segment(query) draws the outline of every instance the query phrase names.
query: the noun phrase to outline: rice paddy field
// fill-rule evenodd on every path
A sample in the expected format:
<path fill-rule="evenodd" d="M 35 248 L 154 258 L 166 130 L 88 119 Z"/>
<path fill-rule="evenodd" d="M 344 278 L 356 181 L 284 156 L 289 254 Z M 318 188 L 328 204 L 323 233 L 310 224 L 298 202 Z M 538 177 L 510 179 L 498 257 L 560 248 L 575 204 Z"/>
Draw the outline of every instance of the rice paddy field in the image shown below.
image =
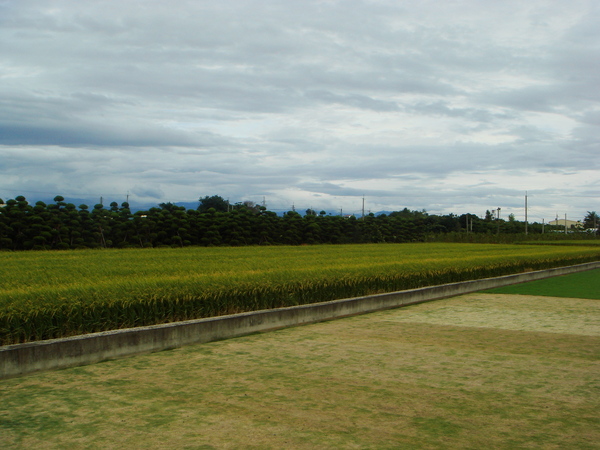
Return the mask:
<path fill-rule="evenodd" d="M 206 248 L 6 252 L 0 252 L 0 345 L 32 341 L 109 330 L 302 304 L 474 279 L 600 260 L 600 246 L 570 246 L 423 243 L 419 244 L 384 244 L 327 246 Z"/>
<path fill-rule="evenodd" d="M 597 449 L 600 437 L 600 304 L 596 298 L 600 270 L 585 272 L 587 290 L 578 291 L 582 298 L 537 295 L 556 279 L 519 285 L 528 295 L 483 292 L 349 318 L 281 330 L 80 367 L 31 375 L 0 381 L 0 441 L 6 449 L 119 448 L 301 449 L 330 448 L 483 449 L 543 448 Z M 561 277 L 561 295 L 581 282 L 580 273 Z"/>

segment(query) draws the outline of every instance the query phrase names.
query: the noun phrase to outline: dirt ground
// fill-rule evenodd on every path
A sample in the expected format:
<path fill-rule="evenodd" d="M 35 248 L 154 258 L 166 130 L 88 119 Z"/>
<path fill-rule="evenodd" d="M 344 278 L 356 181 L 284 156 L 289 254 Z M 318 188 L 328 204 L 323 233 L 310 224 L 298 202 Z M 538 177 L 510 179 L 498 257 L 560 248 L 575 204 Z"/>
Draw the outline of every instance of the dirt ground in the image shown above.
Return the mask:
<path fill-rule="evenodd" d="M 3 448 L 429 448 L 596 448 L 600 438 L 600 301 L 590 300 L 478 293 L 387 311 L 113 361 L 0 381 L 0 440 Z"/>

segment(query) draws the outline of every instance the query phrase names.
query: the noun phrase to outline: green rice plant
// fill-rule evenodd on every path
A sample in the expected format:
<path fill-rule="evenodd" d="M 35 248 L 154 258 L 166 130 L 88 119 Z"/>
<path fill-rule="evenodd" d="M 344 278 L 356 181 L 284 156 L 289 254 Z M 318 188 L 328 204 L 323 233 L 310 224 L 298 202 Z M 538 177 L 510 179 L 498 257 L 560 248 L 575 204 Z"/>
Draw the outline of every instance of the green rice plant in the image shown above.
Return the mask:
<path fill-rule="evenodd" d="M 290 306 L 509 274 L 600 260 L 600 247 L 575 247 L 433 243 L 427 244 L 348 245 L 344 246 L 204 248 L 0 253 L 0 276 L 4 281 L 0 294 L 0 345 L 163 323 L 249 311 Z"/>

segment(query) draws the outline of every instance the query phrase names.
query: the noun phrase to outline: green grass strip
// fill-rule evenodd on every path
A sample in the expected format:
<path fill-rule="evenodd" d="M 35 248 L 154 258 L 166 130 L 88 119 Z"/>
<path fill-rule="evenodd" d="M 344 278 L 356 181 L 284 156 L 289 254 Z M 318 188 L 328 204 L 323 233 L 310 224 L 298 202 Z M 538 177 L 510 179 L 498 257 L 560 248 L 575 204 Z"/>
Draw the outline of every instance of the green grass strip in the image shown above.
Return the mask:
<path fill-rule="evenodd" d="M 485 291 L 487 293 L 510 294 L 530 295 L 560 297 L 573 298 L 600 299 L 600 269 L 589 271 L 529 282 Z"/>
<path fill-rule="evenodd" d="M 557 240 L 553 241 L 549 240 L 523 241 L 519 244 L 528 245 L 544 245 L 567 246 L 600 246 L 600 239 L 591 240 L 588 239 L 584 240 Z"/>

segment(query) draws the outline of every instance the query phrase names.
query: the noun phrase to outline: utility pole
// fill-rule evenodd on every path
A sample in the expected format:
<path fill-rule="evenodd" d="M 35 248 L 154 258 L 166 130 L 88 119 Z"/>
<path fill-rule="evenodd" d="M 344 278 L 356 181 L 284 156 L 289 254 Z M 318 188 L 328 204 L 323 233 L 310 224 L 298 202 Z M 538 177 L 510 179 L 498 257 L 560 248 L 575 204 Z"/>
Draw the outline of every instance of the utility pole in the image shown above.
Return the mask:
<path fill-rule="evenodd" d="M 565 212 L 565 234 L 567 234 L 567 215 Z"/>
<path fill-rule="evenodd" d="M 528 233 L 528 205 L 527 203 L 528 199 L 527 195 L 527 191 L 526 190 L 525 199 L 525 235 L 529 234 Z"/>
<path fill-rule="evenodd" d="M 473 219 L 470 214 L 467 214 L 466 217 L 466 230 L 467 234 L 471 232 L 472 232 L 473 220 Z"/>
<path fill-rule="evenodd" d="M 365 211 L 364 206 L 364 197 L 363 195 L 362 202 L 362 218 L 364 221 L 364 215 Z"/>
<path fill-rule="evenodd" d="M 500 225 L 500 213 L 501 209 L 499 206 L 497 209 L 497 235 L 499 235 Z"/>

